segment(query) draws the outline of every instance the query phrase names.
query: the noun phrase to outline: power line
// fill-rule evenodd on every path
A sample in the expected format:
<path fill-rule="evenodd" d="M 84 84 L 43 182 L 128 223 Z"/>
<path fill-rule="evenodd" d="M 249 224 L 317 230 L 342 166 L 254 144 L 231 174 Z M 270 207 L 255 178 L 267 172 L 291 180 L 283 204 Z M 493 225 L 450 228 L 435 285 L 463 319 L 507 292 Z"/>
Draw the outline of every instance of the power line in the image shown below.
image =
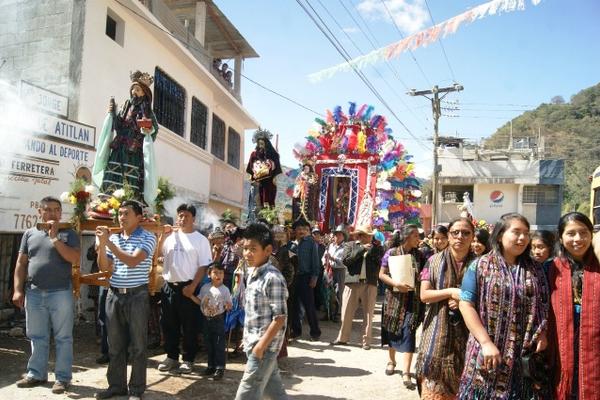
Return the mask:
<path fill-rule="evenodd" d="M 448 67 L 450 71 L 453 81 L 456 82 L 456 80 L 454 72 L 452 67 L 450 63 L 442 41 L 441 34 L 438 38 L 438 40 Z M 427 0 L 425 0 L 426 7 L 433 25 L 434 26 L 436 25 L 429 6 Z"/>
<path fill-rule="evenodd" d="M 373 50 L 375 50 L 380 47 L 380 45 L 375 36 L 360 13 L 356 13 L 375 42 L 372 41 L 355 18 L 352 13 L 343 2 L 343 0 L 338 0 L 341 5 L 357 27 L 370 44 Z M 407 91 L 410 90 L 393 65 L 389 60 L 385 60 L 385 64 L 395 77 L 403 86 Z M 407 109 L 416 120 L 420 122 L 425 130 L 429 130 L 426 124 L 422 122 L 404 99 L 393 90 L 399 100 Z M 361 54 L 365 54 L 362 50 L 358 49 Z M 425 119 L 428 120 L 427 116 Z"/>
<path fill-rule="evenodd" d="M 419 145 L 428 150 L 431 150 L 421 142 L 421 139 L 417 138 L 401 120 L 381 95 L 364 74 L 353 65 L 350 62 L 350 56 L 341 43 L 337 40 L 333 34 L 311 4 L 309 0 L 305 0 L 307 4 L 312 10 L 314 14 L 312 14 L 300 0 L 295 0 L 298 4 L 309 17 L 326 38 L 351 67 L 367 87 L 392 115 L 401 125 L 406 130 L 408 134 L 416 140 Z M 318 18 L 323 26 L 320 25 L 316 18 Z M 328 35 L 325 29 L 326 29 L 329 33 Z"/>
<path fill-rule="evenodd" d="M 404 99 L 400 95 L 383 75 L 376 66 L 371 66 L 377 74 L 382 80 L 385 84 L 404 106 L 408 112 L 410 112 L 417 121 L 422 125 L 425 130 L 429 130 L 427 126 L 415 113 Z M 342 32 L 354 47 L 361 55 L 366 54 L 356 43 L 344 29 L 335 17 L 323 3 L 321 0 L 317 0 L 321 6 Z M 348 13 L 360 30 L 362 30 L 350 13 L 349 10 L 345 9 Z M 389 64 L 388 66 L 394 74 L 395 72 Z M 406 87 L 406 86 L 398 76 L 398 78 L 402 84 Z M 343 5 L 340 0 L 340 3 Z M 363 34 L 365 35 L 363 30 Z"/>
<path fill-rule="evenodd" d="M 289 102 L 298 106 L 319 116 L 324 117 L 324 114 L 316 111 L 287 96 L 272 89 L 256 81 L 241 73 L 241 76 L 250 82 L 271 93 Z M 123 7 L 139 17 L 144 21 L 159 30 L 175 39 L 180 42 L 186 46 L 198 51 L 204 51 L 204 49 L 192 46 L 187 43 L 183 43 L 182 40 L 177 37 L 172 33 L 150 20 L 144 15 L 141 14 L 135 10 L 124 4 L 119 0 L 113 0 Z M 233 71 L 233 67 L 229 69 Z"/>
<path fill-rule="evenodd" d="M 380 0 L 383 5 L 387 13 L 401 38 L 402 39 L 404 39 L 404 36 L 401 31 L 389 9 L 386 4 L 385 0 Z M 417 66 L 424 78 L 428 86 L 433 86 L 430 82 L 421 66 L 418 62 L 412 50 L 408 49 L 409 52 L 413 60 Z"/>

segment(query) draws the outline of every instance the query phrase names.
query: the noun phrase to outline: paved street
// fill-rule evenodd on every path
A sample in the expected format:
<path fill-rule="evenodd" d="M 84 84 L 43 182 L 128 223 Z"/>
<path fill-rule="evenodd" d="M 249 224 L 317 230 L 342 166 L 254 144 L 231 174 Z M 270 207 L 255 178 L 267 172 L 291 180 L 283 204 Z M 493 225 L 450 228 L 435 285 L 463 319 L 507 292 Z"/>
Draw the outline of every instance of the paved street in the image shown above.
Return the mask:
<path fill-rule="evenodd" d="M 297 341 L 289 348 L 289 358 L 281 362 L 282 374 L 290 398 L 297 399 L 395 399 L 399 400 L 418 399 L 416 393 L 405 390 L 398 374 L 390 377 L 385 375 L 386 353 L 376 344 L 372 350 L 366 351 L 358 346 L 330 347 L 327 342 L 335 338 L 339 324 L 322 323 L 323 337 L 321 342 Z M 205 358 L 200 358 L 194 374 L 181 376 L 157 372 L 156 367 L 165 355 L 156 353 L 149 361 L 148 378 L 148 388 L 145 399 L 232 399 L 243 371 L 243 358 L 230 359 L 224 381 L 212 382 L 197 374 L 205 367 Z M 52 394 L 50 390 L 54 376 L 50 374 L 47 386 L 32 389 L 19 389 L 13 384 L 24 371 L 29 351 L 29 342 L 23 338 L 18 339 L 0 336 L 0 398 L 56 399 L 61 397 Z M 63 398 L 82 399 L 92 398 L 95 391 L 106 386 L 105 367 L 94 363 L 97 353 L 92 325 L 88 323 L 82 323 L 75 328 L 74 381 L 69 395 Z M 353 339 L 358 339 L 359 324 L 355 323 Z M 378 321 L 375 336 L 379 336 Z"/>

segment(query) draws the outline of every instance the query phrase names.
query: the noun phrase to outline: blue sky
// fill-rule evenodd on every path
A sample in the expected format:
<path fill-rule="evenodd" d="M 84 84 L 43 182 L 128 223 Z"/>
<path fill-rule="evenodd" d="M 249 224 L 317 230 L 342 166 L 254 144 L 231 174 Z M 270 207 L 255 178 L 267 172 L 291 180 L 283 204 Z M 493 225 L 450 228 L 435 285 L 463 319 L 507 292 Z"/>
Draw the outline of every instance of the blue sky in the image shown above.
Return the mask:
<path fill-rule="evenodd" d="M 442 39 L 453 75 L 438 43 L 412 51 L 417 63 L 408 52 L 390 62 L 395 75 L 384 62 L 375 66 L 384 79 L 370 66 L 363 71 L 413 135 L 421 140 L 416 140 L 398 123 L 353 72 L 342 72 L 330 79 L 315 84 L 308 82 L 307 75 L 342 62 L 342 58 L 294 0 L 254 0 L 250 1 L 216 0 L 218 6 L 259 54 L 261 58 L 245 60 L 244 75 L 321 113 L 339 104 L 346 108 L 349 100 L 374 105 L 376 112 L 386 116 L 393 131 L 414 158 L 419 176 L 428 176 L 431 171 L 431 150 L 432 122 L 430 102 L 424 98 L 406 96 L 406 88 L 429 89 L 433 85 L 450 86 L 454 79 L 466 88 L 462 93 L 448 95 L 447 100 L 459 102 L 459 110 L 447 112 L 459 117 L 441 117 L 439 133 L 477 139 L 489 136 L 499 127 L 525 110 L 549 101 L 554 95 L 561 95 L 568 101 L 571 95 L 600 81 L 598 70 L 600 63 L 600 25 L 596 22 L 600 14 L 600 3 L 596 0 L 578 0 L 574 1 L 542 0 L 537 7 L 527 0 L 525 10 L 486 18 L 461 26 L 457 32 Z M 325 6 L 363 53 L 374 49 L 342 5 L 346 6 L 365 33 L 371 35 L 362 24 L 361 16 L 368 24 L 377 48 L 402 39 L 378 0 L 309 0 L 353 58 L 360 54 L 323 8 Z M 303 143 L 316 115 L 269 93 L 244 79 L 241 91 L 244 105 L 263 127 L 279 135 L 279 147 L 282 163 L 288 166 L 298 166 L 291 149 L 295 143 Z M 424 0 L 385 0 L 405 35 L 432 26 Z M 427 0 L 434 19 L 437 24 L 486 1 L 466 0 Z M 246 134 L 246 159 L 253 148 L 249 130 Z M 369 6 L 380 9 L 369 12 Z M 396 77 L 401 77 L 406 87 Z"/>

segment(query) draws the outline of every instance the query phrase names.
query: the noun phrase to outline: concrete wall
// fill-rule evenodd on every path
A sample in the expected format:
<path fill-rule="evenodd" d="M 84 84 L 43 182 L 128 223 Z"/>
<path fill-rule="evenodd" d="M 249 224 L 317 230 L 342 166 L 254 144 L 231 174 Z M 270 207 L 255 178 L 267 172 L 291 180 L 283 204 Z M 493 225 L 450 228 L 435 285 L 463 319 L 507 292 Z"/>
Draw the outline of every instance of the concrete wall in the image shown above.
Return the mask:
<path fill-rule="evenodd" d="M 0 78 L 14 85 L 18 84 L 20 80 L 25 80 L 38 86 L 65 96 L 69 96 L 72 51 L 80 48 L 72 48 L 71 33 L 72 35 L 74 13 L 79 15 L 81 1 L 66 0 L 2 1 L 2 9 L 0 13 L 0 64 L 4 62 L 0 70 Z"/>

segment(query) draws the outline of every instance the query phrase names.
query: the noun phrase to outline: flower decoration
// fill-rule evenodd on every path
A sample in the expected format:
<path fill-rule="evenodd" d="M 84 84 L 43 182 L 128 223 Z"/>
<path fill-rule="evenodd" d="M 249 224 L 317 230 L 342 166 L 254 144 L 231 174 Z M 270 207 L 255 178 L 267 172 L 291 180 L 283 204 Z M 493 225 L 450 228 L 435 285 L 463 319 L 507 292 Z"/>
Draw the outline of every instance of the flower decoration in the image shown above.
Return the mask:
<path fill-rule="evenodd" d="M 163 177 L 159 177 L 158 184 L 158 193 L 155 200 L 155 209 L 158 214 L 164 215 L 165 210 L 164 205 L 165 202 L 175 197 L 176 192 L 174 188 L 170 183 L 168 179 Z"/>
<path fill-rule="evenodd" d="M 74 206 L 73 213 L 71 220 L 72 223 L 77 226 L 86 219 L 86 211 L 92 195 L 95 191 L 95 187 L 92 185 L 87 185 L 86 181 L 80 178 L 73 180 L 70 186 L 70 190 L 68 192 L 64 192 L 60 195 L 60 199 L 62 202 L 70 204 Z"/>

